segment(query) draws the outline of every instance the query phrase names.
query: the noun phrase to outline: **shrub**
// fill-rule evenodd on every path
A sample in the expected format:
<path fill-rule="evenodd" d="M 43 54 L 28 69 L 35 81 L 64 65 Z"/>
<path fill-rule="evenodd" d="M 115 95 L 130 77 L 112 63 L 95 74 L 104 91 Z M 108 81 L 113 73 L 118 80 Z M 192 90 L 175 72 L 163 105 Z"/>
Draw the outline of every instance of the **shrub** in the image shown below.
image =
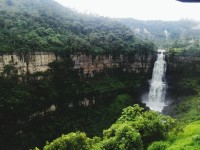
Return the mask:
<path fill-rule="evenodd" d="M 92 146 L 92 140 L 88 138 L 87 137 L 85 133 L 77 132 L 76 133 L 72 133 L 65 135 L 63 135 L 55 140 L 49 144 L 47 142 L 47 144 L 44 148 L 44 150 L 90 150 Z"/>
<path fill-rule="evenodd" d="M 102 149 L 109 150 L 117 149 L 122 150 L 141 150 L 143 149 L 143 145 L 141 140 L 141 136 L 139 132 L 133 128 L 130 124 L 126 123 L 124 124 L 115 124 L 110 128 L 108 130 L 104 130 L 104 139 L 102 143 Z"/>
<path fill-rule="evenodd" d="M 158 142 L 153 142 L 148 148 L 148 150 L 165 150 L 168 146 L 169 144 L 165 142 L 161 141 L 156 141 Z"/>

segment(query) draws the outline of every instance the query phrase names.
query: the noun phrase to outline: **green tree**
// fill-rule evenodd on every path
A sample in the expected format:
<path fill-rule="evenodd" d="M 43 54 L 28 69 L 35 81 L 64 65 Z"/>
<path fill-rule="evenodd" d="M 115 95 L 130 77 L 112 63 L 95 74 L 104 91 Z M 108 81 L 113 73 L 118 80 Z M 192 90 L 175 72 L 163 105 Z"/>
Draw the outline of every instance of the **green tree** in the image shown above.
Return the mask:
<path fill-rule="evenodd" d="M 102 149 L 109 150 L 117 149 L 118 150 L 142 150 L 143 148 L 143 144 L 142 142 L 140 133 L 132 127 L 130 123 L 125 123 L 123 124 L 119 123 L 121 124 L 116 124 L 112 125 L 112 127 L 107 130 L 104 130 L 103 133 L 103 140 L 101 144 L 102 144 Z"/>
<path fill-rule="evenodd" d="M 63 135 L 59 138 L 58 138 L 49 144 L 47 142 L 47 144 L 44 148 L 44 150 L 91 150 L 92 148 L 92 141 L 91 139 L 87 137 L 85 133 L 77 132 L 75 133 L 70 133 L 66 135 Z"/>

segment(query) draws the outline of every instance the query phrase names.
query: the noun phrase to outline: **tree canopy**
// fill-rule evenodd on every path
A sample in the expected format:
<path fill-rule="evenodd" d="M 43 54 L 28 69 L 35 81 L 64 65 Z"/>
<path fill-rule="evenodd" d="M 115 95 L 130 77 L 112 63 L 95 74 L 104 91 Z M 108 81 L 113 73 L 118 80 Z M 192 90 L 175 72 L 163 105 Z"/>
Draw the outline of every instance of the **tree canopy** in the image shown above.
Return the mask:
<path fill-rule="evenodd" d="M 154 141 L 158 141 L 163 139 L 167 136 L 170 131 L 176 127 L 176 121 L 171 118 L 150 110 L 146 111 L 138 105 L 133 105 L 135 106 L 130 106 L 124 109 L 121 116 L 116 123 L 112 125 L 109 129 L 103 131 L 103 138 L 95 137 L 91 139 L 86 136 L 85 133 L 75 132 L 77 133 L 72 133 L 65 135 L 63 135 L 50 143 L 47 142 L 46 147 L 45 145 L 44 150 L 63 149 L 77 150 L 77 148 L 83 150 L 92 150 L 90 149 L 99 150 L 114 150 L 112 149 L 121 150 L 142 150 Z"/>
<path fill-rule="evenodd" d="M 10 1 L 2 0 L 0 4 L 3 8 L 0 12 L 0 52 L 13 52 L 36 51 L 65 51 L 73 53 L 79 52 L 84 53 L 96 54 L 129 53 L 133 51 L 137 51 L 137 43 L 138 39 L 135 38 L 133 31 L 124 25 L 112 19 L 101 17 L 89 15 L 80 14 L 69 9 L 61 6 L 52 0 L 36 0 L 38 1 L 31 0 L 27 1 L 23 0 L 18 1 L 8 0 Z M 154 45 L 151 43 L 142 41 L 145 43 L 145 47 L 151 51 L 153 50 L 151 45 Z"/>

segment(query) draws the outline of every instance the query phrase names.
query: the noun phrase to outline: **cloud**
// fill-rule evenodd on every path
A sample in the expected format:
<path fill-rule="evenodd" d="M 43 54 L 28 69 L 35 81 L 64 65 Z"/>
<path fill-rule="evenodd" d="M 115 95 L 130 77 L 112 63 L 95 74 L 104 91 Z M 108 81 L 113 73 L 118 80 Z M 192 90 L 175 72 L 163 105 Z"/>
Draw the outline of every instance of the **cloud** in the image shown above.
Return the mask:
<path fill-rule="evenodd" d="M 98 14 L 102 16 L 105 16 L 117 18 L 125 18 L 129 17 L 137 19 L 146 20 L 172 20 L 187 19 L 185 18 L 191 19 L 200 20 L 200 17 L 197 12 L 199 12 L 200 8 L 200 3 L 184 3 L 174 0 L 55 0 L 58 2 L 64 5 L 65 6 L 75 9 L 81 12 L 84 12 Z"/>

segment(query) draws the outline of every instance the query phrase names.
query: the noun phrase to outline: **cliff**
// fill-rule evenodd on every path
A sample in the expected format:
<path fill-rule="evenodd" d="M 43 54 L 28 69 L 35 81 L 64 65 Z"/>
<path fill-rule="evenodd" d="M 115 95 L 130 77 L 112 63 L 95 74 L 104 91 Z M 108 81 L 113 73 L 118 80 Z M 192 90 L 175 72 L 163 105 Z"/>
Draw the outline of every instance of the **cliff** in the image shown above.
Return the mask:
<path fill-rule="evenodd" d="M 147 73 L 151 71 L 153 63 L 155 60 L 154 56 L 151 55 L 147 56 L 135 54 L 134 56 L 121 55 L 117 56 L 107 55 L 99 55 L 95 56 L 82 54 L 75 54 L 70 56 L 74 64 L 74 69 L 79 69 L 83 71 L 83 74 L 87 74 L 91 76 L 96 72 L 99 72 L 106 68 L 117 68 L 121 67 L 124 71 L 137 72 L 135 73 L 143 72 Z M 33 52 L 35 53 L 22 54 L 24 53 L 16 54 L 18 53 L 8 54 L 0 54 L 0 73 L 4 73 L 6 66 L 11 65 L 16 69 L 18 75 L 26 74 L 28 72 L 30 73 L 43 72 L 47 71 L 49 68 L 48 64 L 52 62 L 57 60 L 62 61 L 62 58 L 50 52 Z M 200 72 L 200 56 L 187 56 L 167 54 L 166 58 L 167 64 L 167 70 L 169 73 L 176 72 L 188 72 L 186 73 L 195 72 Z"/>
<path fill-rule="evenodd" d="M 146 72 L 147 73 L 152 66 L 152 56 L 149 56 L 145 58 L 142 56 L 137 55 L 131 56 L 120 55 L 116 57 L 115 57 L 111 55 L 99 55 L 94 57 L 91 55 L 71 55 L 72 60 L 75 63 L 74 68 L 79 69 L 83 68 L 83 73 L 86 74 L 92 75 L 96 72 L 99 72 L 106 68 L 119 68 L 119 67 L 123 68 L 124 71 L 136 72 L 137 73 L 142 72 Z"/>
<path fill-rule="evenodd" d="M 148 72 L 150 68 L 152 65 L 152 56 L 146 56 L 140 55 L 128 56 L 120 55 L 116 57 L 109 55 L 100 55 L 96 56 L 80 54 L 75 54 L 70 56 L 72 60 L 74 63 L 74 68 L 82 70 L 84 74 L 88 74 L 92 77 L 95 72 L 99 72 L 106 68 L 115 68 L 122 67 L 124 70 L 138 73 L 139 72 Z M 27 72 L 31 73 L 40 72 L 44 72 L 48 70 L 49 68 L 48 64 L 56 60 L 62 61 L 62 57 L 56 57 L 55 53 L 45 52 L 33 52 L 35 53 L 22 54 L 24 53 L 16 54 L 17 53 L 0 55 L 0 73 L 3 73 L 8 65 L 12 66 L 17 70 L 17 74 L 19 75 L 26 74 Z"/>
<path fill-rule="evenodd" d="M 31 73 L 39 72 L 43 72 L 47 70 L 48 68 L 48 64 L 56 60 L 56 56 L 52 53 L 42 52 L 33 52 L 35 53 L 23 54 L 18 54 L 14 53 L 12 54 L 8 54 L 0 55 L 0 73 L 2 73 L 5 71 L 5 67 L 9 65 L 14 67 L 17 71 L 17 73 L 18 75 L 25 74 L 28 72 Z"/>
<path fill-rule="evenodd" d="M 187 73 L 187 74 L 191 73 L 200 72 L 200 56 L 193 56 L 179 55 L 169 54 L 167 57 L 166 61 L 167 61 L 168 68 L 167 69 L 169 73 L 181 73 L 179 72 L 183 73 Z"/>

